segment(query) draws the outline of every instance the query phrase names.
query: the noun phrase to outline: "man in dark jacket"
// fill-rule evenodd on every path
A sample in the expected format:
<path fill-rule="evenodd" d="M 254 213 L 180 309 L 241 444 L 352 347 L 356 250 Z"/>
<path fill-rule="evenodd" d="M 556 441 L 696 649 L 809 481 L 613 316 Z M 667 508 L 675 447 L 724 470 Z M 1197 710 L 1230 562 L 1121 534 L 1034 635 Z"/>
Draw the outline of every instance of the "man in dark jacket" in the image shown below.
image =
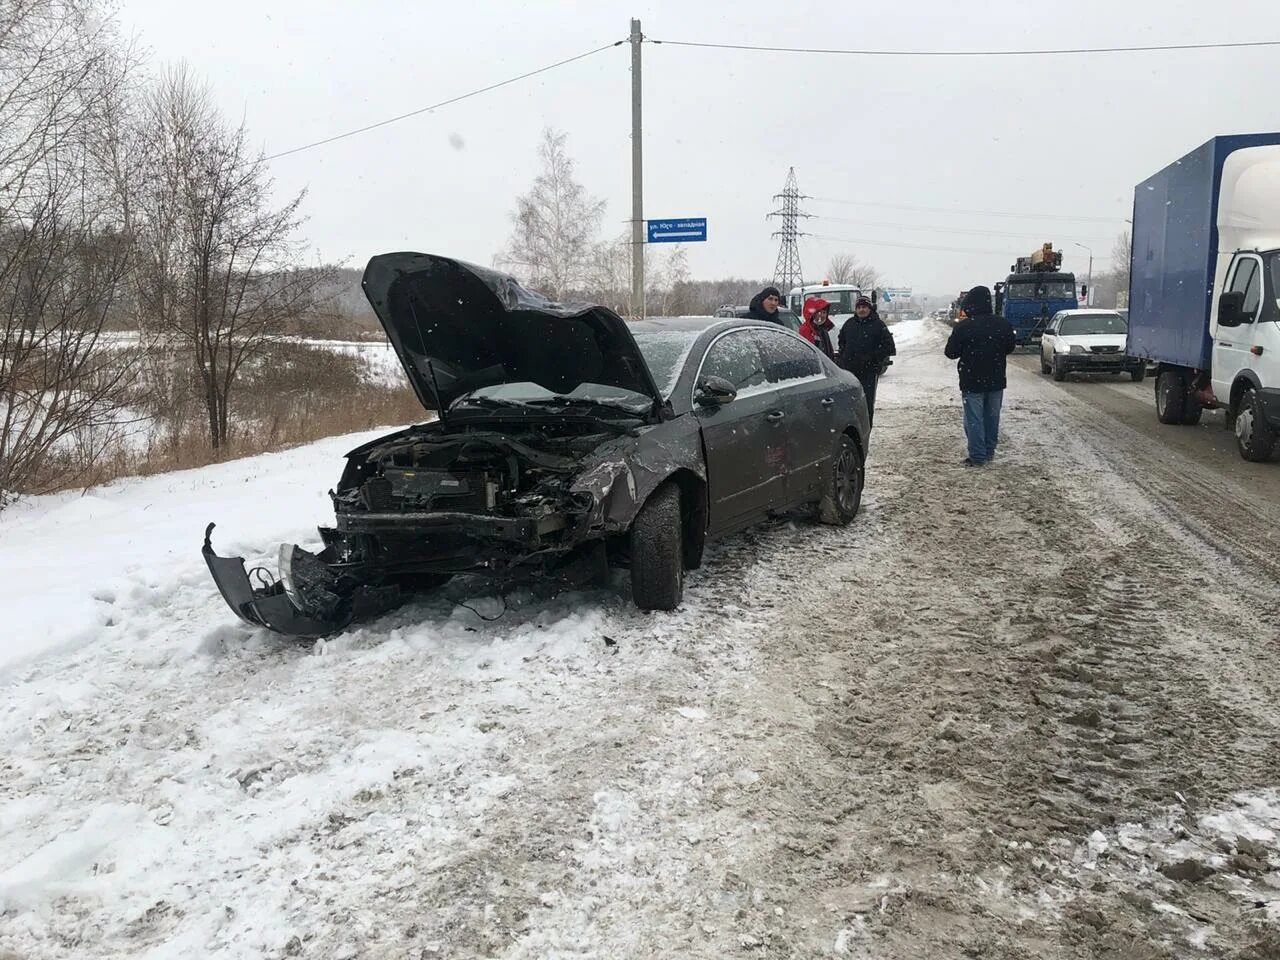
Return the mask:
<path fill-rule="evenodd" d="M 783 320 L 778 314 L 778 310 L 782 297 L 780 291 L 775 286 L 769 286 L 753 297 L 749 304 L 748 313 L 748 318 L 761 321 L 773 323 L 786 326 Z"/>
<path fill-rule="evenodd" d="M 978 285 L 967 292 L 962 306 L 965 317 L 953 329 L 945 348 L 945 356 L 958 362 L 959 381 L 964 405 L 964 427 L 968 444 L 968 457 L 963 461 L 965 466 L 980 466 L 992 460 L 997 447 L 1003 392 L 1006 387 L 1006 357 L 1014 350 L 1016 343 L 1014 330 L 1008 321 L 993 314 L 990 289 Z"/>
<path fill-rule="evenodd" d="M 892 335 L 884 321 L 879 317 L 871 300 L 860 296 L 855 303 L 854 316 L 845 322 L 839 333 L 837 363 L 856 376 L 863 387 L 870 423 L 873 417 L 877 381 L 888 365 L 890 357 L 896 354 L 896 346 Z"/>

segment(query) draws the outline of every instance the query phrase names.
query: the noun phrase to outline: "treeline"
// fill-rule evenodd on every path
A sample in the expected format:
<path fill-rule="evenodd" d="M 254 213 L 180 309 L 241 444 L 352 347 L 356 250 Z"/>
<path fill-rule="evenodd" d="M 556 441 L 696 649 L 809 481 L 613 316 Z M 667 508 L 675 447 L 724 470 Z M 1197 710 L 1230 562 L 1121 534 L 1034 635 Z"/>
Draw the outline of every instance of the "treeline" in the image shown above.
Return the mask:
<path fill-rule="evenodd" d="M 340 324 L 343 313 L 357 314 L 344 273 L 306 262 L 298 234 L 303 194 L 275 203 L 266 159 L 250 145 L 247 131 L 219 114 L 205 84 L 183 67 L 149 73 L 132 44 L 122 39 L 105 0 L 0 0 L 0 505 L 16 493 L 58 488 L 88 474 L 100 459 L 113 425 L 161 413 L 195 410 L 206 447 L 215 452 L 226 447 L 234 430 L 239 385 L 286 336 Z"/>

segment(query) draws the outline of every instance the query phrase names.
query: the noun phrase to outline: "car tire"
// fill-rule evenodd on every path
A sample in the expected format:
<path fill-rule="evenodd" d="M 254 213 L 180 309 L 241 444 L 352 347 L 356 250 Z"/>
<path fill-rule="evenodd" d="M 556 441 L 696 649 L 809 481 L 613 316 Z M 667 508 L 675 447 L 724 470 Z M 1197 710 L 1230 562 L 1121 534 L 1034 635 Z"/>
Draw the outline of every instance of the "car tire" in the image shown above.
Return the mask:
<path fill-rule="evenodd" d="M 855 441 L 847 434 L 841 434 L 829 466 L 822 496 L 818 506 L 818 516 L 821 523 L 844 527 L 853 521 L 859 511 L 865 480 L 865 464 L 864 459 Z"/>
<path fill-rule="evenodd" d="M 1059 360 L 1055 358 L 1052 364 L 1052 376 L 1054 381 L 1061 382 L 1066 380 L 1066 370 Z"/>
<path fill-rule="evenodd" d="M 1189 404 L 1185 378 L 1181 371 L 1165 369 L 1159 372 L 1155 385 L 1155 394 L 1157 415 L 1159 422 L 1169 425 L 1184 424 Z"/>
<path fill-rule="evenodd" d="M 668 482 L 659 487 L 647 500 L 632 523 L 630 534 L 630 566 L 633 601 L 640 610 L 675 610 L 682 600 L 684 571 L 681 502 L 679 489 L 675 483 Z"/>
<path fill-rule="evenodd" d="M 1040 365 L 1041 372 L 1044 376 L 1050 374 L 1051 370 L 1050 364 L 1045 361 L 1041 354 Z"/>
<path fill-rule="evenodd" d="M 1130 373 L 1131 380 L 1136 383 L 1141 383 L 1145 379 L 1146 373 L 1145 365 L 1132 369 Z"/>
<path fill-rule="evenodd" d="M 1266 420 L 1264 411 L 1255 389 L 1249 386 L 1245 391 L 1239 402 L 1235 418 L 1234 431 L 1240 456 L 1248 462 L 1268 462 L 1274 454 L 1277 440 L 1276 432 Z"/>

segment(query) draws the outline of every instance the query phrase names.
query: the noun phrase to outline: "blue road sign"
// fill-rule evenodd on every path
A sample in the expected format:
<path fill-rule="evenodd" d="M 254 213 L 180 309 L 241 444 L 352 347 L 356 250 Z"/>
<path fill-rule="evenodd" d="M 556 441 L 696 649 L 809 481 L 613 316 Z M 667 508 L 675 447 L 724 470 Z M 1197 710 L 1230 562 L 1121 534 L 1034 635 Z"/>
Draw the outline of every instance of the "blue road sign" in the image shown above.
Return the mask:
<path fill-rule="evenodd" d="M 683 218 L 677 219 L 647 220 L 647 235 L 649 243 L 673 243 L 707 241 L 707 218 Z"/>

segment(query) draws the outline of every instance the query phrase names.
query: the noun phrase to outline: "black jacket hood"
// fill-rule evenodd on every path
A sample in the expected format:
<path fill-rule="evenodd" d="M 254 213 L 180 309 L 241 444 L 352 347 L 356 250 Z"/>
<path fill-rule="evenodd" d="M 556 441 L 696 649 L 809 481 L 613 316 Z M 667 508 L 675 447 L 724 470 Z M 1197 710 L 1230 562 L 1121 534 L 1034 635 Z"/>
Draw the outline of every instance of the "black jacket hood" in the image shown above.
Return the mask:
<path fill-rule="evenodd" d="M 962 307 L 967 315 L 987 315 L 993 313 L 992 295 L 988 287 L 979 285 L 970 289 L 964 299 Z"/>
<path fill-rule="evenodd" d="M 588 304 L 560 304 L 526 288 L 510 275 L 441 256 L 412 252 L 375 255 L 367 265 L 361 284 L 406 372 L 419 399 L 427 409 L 447 409 L 456 399 L 475 389 L 504 383 L 531 382 L 563 396 L 587 382 L 620 388 L 651 399 L 657 408 L 663 401 L 626 322 L 609 308 Z"/>

